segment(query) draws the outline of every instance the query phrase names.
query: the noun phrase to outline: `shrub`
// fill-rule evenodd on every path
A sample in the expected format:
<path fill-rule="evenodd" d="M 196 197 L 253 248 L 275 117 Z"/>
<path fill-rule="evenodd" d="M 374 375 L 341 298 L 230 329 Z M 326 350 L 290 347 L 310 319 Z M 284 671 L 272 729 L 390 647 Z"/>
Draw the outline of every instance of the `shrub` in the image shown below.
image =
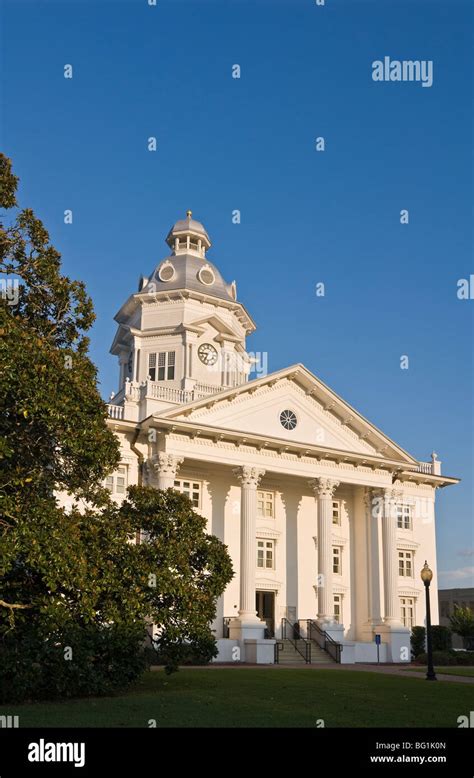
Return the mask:
<path fill-rule="evenodd" d="M 474 666 L 474 652 L 452 651 L 433 651 L 433 664 L 436 666 L 463 665 Z M 415 660 L 415 664 L 427 665 L 427 654 L 423 653 L 418 655 Z"/>
<path fill-rule="evenodd" d="M 449 651 L 452 647 L 452 634 L 450 628 L 445 626 L 440 625 L 432 626 L 432 643 L 433 651 Z"/>
<path fill-rule="evenodd" d="M 6 635 L 0 645 L 0 661 L 2 668 L 2 683 L 0 689 L 0 703 L 77 697 L 90 695 L 97 696 L 114 693 L 125 688 L 138 679 L 148 665 L 143 646 L 144 629 L 142 624 L 99 626 L 94 624 L 83 627 L 73 625 L 45 636 L 31 628 L 24 631 L 20 641 L 18 633 Z"/>
<path fill-rule="evenodd" d="M 425 651 L 425 627 L 421 626 L 416 626 L 412 628 L 411 635 L 411 648 L 412 656 L 416 658 Z"/>

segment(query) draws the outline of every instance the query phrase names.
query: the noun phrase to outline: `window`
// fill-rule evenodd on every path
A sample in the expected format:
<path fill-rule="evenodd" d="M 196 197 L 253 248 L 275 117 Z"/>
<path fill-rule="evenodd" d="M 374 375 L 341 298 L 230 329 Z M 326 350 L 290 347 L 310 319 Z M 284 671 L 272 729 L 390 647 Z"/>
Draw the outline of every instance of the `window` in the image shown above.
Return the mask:
<path fill-rule="evenodd" d="M 413 577 L 413 553 L 410 551 L 399 551 L 398 555 L 399 559 L 399 576 L 406 577 Z"/>
<path fill-rule="evenodd" d="M 397 525 L 399 529 L 412 529 L 412 505 L 397 505 Z"/>
<path fill-rule="evenodd" d="M 339 501 L 333 501 L 332 506 L 332 520 L 333 524 L 338 525 L 342 524 L 341 523 L 341 505 Z"/>
<path fill-rule="evenodd" d="M 334 597 L 334 619 L 336 623 L 343 623 L 342 614 L 342 595 L 336 594 Z"/>
<path fill-rule="evenodd" d="M 214 284 L 215 280 L 215 276 L 213 271 L 210 265 L 206 264 L 199 270 L 198 275 L 199 280 L 204 284 L 209 286 Z"/>
<path fill-rule="evenodd" d="M 199 482 L 195 482 L 186 480 L 174 480 L 174 489 L 186 495 L 191 501 L 194 507 L 200 508 L 201 489 L 201 485 Z"/>
<path fill-rule="evenodd" d="M 297 425 L 297 419 L 296 414 L 291 410 L 287 409 L 280 412 L 280 422 L 283 427 L 288 430 L 293 430 Z"/>
<path fill-rule="evenodd" d="M 265 569 L 274 569 L 274 540 L 257 540 L 257 567 Z"/>
<path fill-rule="evenodd" d="M 107 476 L 105 483 L 106 488 L 113 494 L 125 494 L 126 490 L 127 482 L 127 472 L 125 466 L 120 466 L 114 474 Z"/>
<path fill-rule="evenodd" d="M 257 493 L 257 516 L 260 518 L 274 518 L 274 493 L 272 492 L 263 491 L 259 490 Z"/>
<path fill-rule="evenodd" d="M 148 356 L 148 374 L 152 381 L 174 380 L 175 374 L 175 352 L 173 351 L 168 352 L 150 353 Z"/>
<path fill-rule="evenodd" d="M 401 618 L 402 624 L 406 627 L 413 627 L 415 623 L 414 606 L 414 598 L 409 598 L 404 597 L 400 598 L 401 606 Z"/>
<path fill-rule="evenodd" d="M 338 574 L 342 574 L 342 548 L 337 546 L 333 548 L 333 573 Z"/>

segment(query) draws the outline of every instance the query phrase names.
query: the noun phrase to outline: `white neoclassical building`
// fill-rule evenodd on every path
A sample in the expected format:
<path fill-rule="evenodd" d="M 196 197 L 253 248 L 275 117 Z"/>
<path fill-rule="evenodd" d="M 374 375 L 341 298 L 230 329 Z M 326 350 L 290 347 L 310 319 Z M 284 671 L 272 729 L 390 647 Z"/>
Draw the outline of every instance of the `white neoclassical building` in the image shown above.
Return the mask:
<path fill-rule="evenodd" d="M 122 499 L 128 485 L 142 481 L 161 489 L 172 487 L 187 494 L 208 521 L 208 529 L 227 545 L 236 573 L 220 601 L 214 628 L 219 641 L 219 661 L 273 662 L 288 641 L 281 638 L 307 637 L 293 646 L 294 657 L 308 656 L 308 643 L 313 646 L 312 661 L 325 649 L 327 655 L 344 662 L 377 661 L 377 650 L 381 661 L 409 661 L 409 627 L 425 622 L 425 603 L 420 571 L 426 558 L 434 573 L 431 598 L 433 623 L 438 621 L 435 528 L 435 490 L 458 481 L 443 475 L 435 453 L 430 462 L 419 462 L 356 411 L 300 363 L 266 375 L 262 358 L 246 350 L 246 338 L 256 329 L 253 320 L 237 297 L 236 282 L 226 283 L 207 255 L 211 243 L 205 228 L 189 213 L 171 229 L 166 239 L 170 252 L 121 307 L 116 317 L 118 329 L 110 351 L 118 357 L 120 368 L 119 390 L 109 401 L 109 424 L 119 438 L 123 457 L 119 469 L 106 480 L 116 500 Z"/>

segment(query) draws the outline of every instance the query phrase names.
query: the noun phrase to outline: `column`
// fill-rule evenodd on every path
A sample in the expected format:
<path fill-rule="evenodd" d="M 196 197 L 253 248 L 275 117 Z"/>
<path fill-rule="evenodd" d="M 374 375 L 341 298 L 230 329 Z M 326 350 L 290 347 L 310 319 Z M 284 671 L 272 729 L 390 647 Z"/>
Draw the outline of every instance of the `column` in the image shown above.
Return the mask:
<path fill-rule="evenodd" d="M 388 488 L 383 490 L 382 534 L 384 576 L 384 624 L 400 625 L 399 601 L 398 596 L 398 563 L 397 540 L 397 512 L 396 508 L 397 502 L 401 495 L 400 491 Z"/>
<path fill-rule="evenodd" d="M 366 523 L 368 540 L 368 558 L 367 562 L 368 576 L 369 624 L 373 627 L 382 624 L 381 609 L 380 580 L 380 560 L 379 537 L 379 530 L 381 510 L 379 502 L 384 500 L 379 491 L 373 490 L 368 488 L 365 492 Z"/>
<path fill-rule="evenodd" d="M 158 452 L 156 460 L 153 465 L 158 481 L 157 489 L 163 490 L 173 487 L 179 468 L 183 461 L 183 458 L 167 452 Z"/>
<path fill-rule="evenodd" d="M 410 662 L 410 630 L 401 624 L 398 591 L 398 562 L 397 539 L 397 501 L 402 498 L 402 492 L 393 487 L 383 489 L 378 492 L 380 500 L 379 512 L 381 513 L 382 529 L 382 546 L 384 586 L 384 622 L 375 629 L 382 637 L 382 641 L 386 643 L 386 662 Z"/>
<path fill-rule="evenodd" d="M 317 499 L 317 519 L 318 525 L 317 534 L 318 556 L 318 621 L 325 624 L 334 622 L 334 610 L 332 576 L 333 560 L 332 537 L 332 503 L 335 491 L 340 482 L 329 478 L 318 478 L 309 482 Z"/>
<path fill-rule="evenodd" d="M 256 544 L 257 487 L 265 471 L 252 466 L 244 466 L 233 471 L 241 485 L 241 512 L 240 519 L 241 523 L 240 534 L 241 539 L 240 548 L 240 596 L 239 619 L 244 622 L 253 621 L 260 623 L 256 613 L 255 602 Z"/>

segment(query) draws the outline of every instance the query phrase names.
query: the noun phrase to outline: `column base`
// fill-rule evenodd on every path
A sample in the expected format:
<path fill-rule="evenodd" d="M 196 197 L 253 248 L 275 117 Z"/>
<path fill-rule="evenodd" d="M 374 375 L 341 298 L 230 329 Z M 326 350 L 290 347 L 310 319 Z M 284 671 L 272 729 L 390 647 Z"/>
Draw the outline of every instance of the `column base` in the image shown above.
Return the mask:
<path fill-rule="evenodd" d="M 229 638 L 233 641 L 238 641 L 240 649 L 240 661 L 255 664 L 269 664 L 274 662 L 274 646 L 276 641 L 274 639 L 268 640 L 264 638 L 266 623 L 257 618 L 239 617 L 232 620 L 229 624 Z"/>
<path fill-rule="evenodd" d="M 238 617 L 229 621 L 229 638 L 235 640 L 243 641 L 249 639 L 257 640 L 264 639 L 266 623 L 257 618 L 245 617 Z"/>
<path fill-rule="evenodd" d="M 407 663 L 411 662 L 410 630 L 402 625 L 397 623 L 389 624 L 385 623 L 374 628 L 373 634 L 380 634 L 382 642 L 387 644 L 387 661 L 395 663 Z"/>
<path fill-rule="evenodd" d="M 374 635 L 379 633 L 379 628 L 384 625 L 382 621 L 378 622 L 371 621 L 363 624 L 359 632 L 360 637 L 359 639 L 365 642 L 370 642 L 374 641 Z"/>
<path fill-rule="evenodd" d="M 340 624 L 336 622 L 326 623 L 324 628 L 327 635 L 337 642 L 342 643 L 344 640 L 344 625 Z"/>

